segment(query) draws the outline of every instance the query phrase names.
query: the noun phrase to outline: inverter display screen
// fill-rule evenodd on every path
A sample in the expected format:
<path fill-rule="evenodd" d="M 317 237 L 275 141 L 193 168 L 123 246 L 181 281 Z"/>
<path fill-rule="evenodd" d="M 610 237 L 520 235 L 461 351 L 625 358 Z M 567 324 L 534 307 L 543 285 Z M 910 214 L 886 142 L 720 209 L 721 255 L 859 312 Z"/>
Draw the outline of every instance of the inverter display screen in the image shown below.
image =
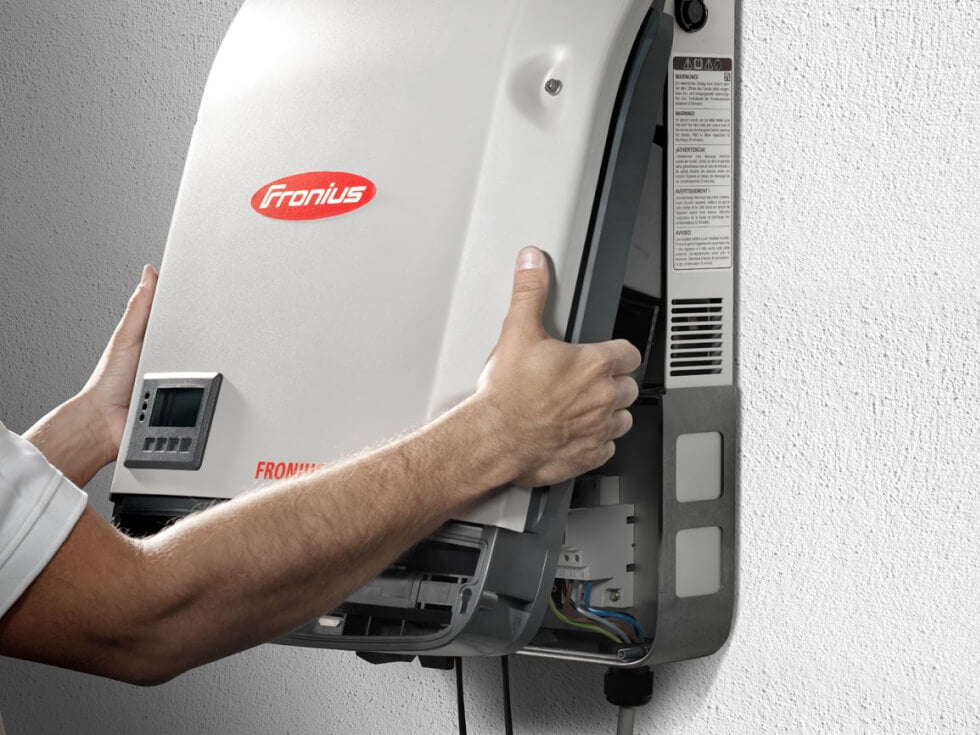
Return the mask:
<path fill-rule="evenodd" d="M 200 388 L 162 388 L 157 390 L 150 421 L 150 426 L 177 427 L 195 427 L 202 402 L 204 390 Z"/>

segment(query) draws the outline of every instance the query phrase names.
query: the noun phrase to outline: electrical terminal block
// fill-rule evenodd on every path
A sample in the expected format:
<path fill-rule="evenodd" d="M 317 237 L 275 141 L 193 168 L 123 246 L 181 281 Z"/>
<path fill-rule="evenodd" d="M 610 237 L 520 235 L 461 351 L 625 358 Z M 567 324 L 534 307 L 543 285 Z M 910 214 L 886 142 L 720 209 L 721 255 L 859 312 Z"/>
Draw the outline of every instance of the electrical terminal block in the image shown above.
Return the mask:
<path fill-rule="evenodd" d="M 634 532 L 632 520 L 635 508 L 631 503 L 581 508 L 574 508 L 569 511 L 564 543 L 559 557 L 556 578 L 576 582 L 592 582 L 591 604 L 598 607 L 617 608 L 632 608 L 634 596 L 632 567 Z"/>

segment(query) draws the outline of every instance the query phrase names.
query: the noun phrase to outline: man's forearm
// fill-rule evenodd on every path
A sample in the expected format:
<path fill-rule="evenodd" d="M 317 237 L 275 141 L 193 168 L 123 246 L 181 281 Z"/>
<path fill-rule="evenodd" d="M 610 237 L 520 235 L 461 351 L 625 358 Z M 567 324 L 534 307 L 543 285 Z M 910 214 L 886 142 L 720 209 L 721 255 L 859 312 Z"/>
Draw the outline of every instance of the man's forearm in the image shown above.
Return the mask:
<path fill-rule="evenodd" d="M 273 638 L 332 608 L 411 546 L 491 489 L 510 481 L 519 473 L 511 446 L 503 445 L 493 406 L 473 397 L 434 422 L 396 442 L 308 475 L 250 493 L 184 520 L 146 540 L 127 539 L 89 508 L 46 570 L 0 624 L 0 651 L 13 655 L 138 683 L 157 683 L 203 663 Z"/>
<path fill-rule="evenodd" d="M 395 443 L 289 483 L 253 493 L 178 524 L 142 543 L 142 593 L 133 612 L 152 611 L 154 619 L 145 621 L 150 660 L 168 660 L 167 668 L 177 672 L 277 636 L 330 609 L 396 558 L 407 547 L 421 539 L 488 490 L 512 479 L 515 473 L 505 447 L 493 446 L 488 424 L 489 408 L 471 399 L 431 424 Z"/>

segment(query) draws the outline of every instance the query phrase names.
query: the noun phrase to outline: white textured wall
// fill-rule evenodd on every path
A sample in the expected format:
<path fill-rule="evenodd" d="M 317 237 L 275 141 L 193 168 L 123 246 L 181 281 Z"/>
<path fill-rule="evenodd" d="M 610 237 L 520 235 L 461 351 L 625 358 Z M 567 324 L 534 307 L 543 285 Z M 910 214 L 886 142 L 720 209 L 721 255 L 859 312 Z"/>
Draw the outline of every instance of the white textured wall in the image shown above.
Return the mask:
<path fill-rule="evenodd" d="M 638 720 L 643 733 L 980 733 L 980 500 L 980 184 L 980 1 L 855 0 L 851 2 L 744 0 L 742 27 L 741 353 L 743 400 L 741 603 L 729 648 L 715 658 L 662 668 L 654 701 Z M 237 1 L 136 3 L 114 0 L 84 4 L 0 0 L 0 415 L 16 431 L 81 385 L 144 262 L 158 262 L 205 72 Z M 0 705 L 11 734 L 454 733 L 451 676 L 410 666 L 371 667 L 343 654 L 265 646 L 147 691 L 21 662 L 0 661 Z M 603 702 L 599 669 L 518 659 L 513 672 L 518 733 L 611 732 L 613 712 Z M 484 661 L 470 667 L 470 714 L 475 732 L 500 732 L 497 669 Z M 95 506 L 108 513 L 106 473 L 89 487 Z"/>

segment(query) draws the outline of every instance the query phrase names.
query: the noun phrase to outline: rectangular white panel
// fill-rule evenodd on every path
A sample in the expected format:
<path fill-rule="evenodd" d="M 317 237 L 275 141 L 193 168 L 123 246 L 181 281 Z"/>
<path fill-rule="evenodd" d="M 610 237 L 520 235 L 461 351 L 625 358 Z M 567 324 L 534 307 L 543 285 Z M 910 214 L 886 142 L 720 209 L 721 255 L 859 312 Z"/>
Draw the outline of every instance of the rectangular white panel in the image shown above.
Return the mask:
<path fill-rule="evenodd" d="M 676 596 L 684 598 L 718 593 L 721 587 L 721 546 L 722 532 L 720 527 L 704 527 L 678 531 L 676 537 Z"/>
<path fill-rule="evenodd" d="M 676 497 L 679 502 L 694 502 L 718 499 L 722 494 L 722 435 L 718 432 L 700 432 L 679 435 L 676 441 Z"/>

